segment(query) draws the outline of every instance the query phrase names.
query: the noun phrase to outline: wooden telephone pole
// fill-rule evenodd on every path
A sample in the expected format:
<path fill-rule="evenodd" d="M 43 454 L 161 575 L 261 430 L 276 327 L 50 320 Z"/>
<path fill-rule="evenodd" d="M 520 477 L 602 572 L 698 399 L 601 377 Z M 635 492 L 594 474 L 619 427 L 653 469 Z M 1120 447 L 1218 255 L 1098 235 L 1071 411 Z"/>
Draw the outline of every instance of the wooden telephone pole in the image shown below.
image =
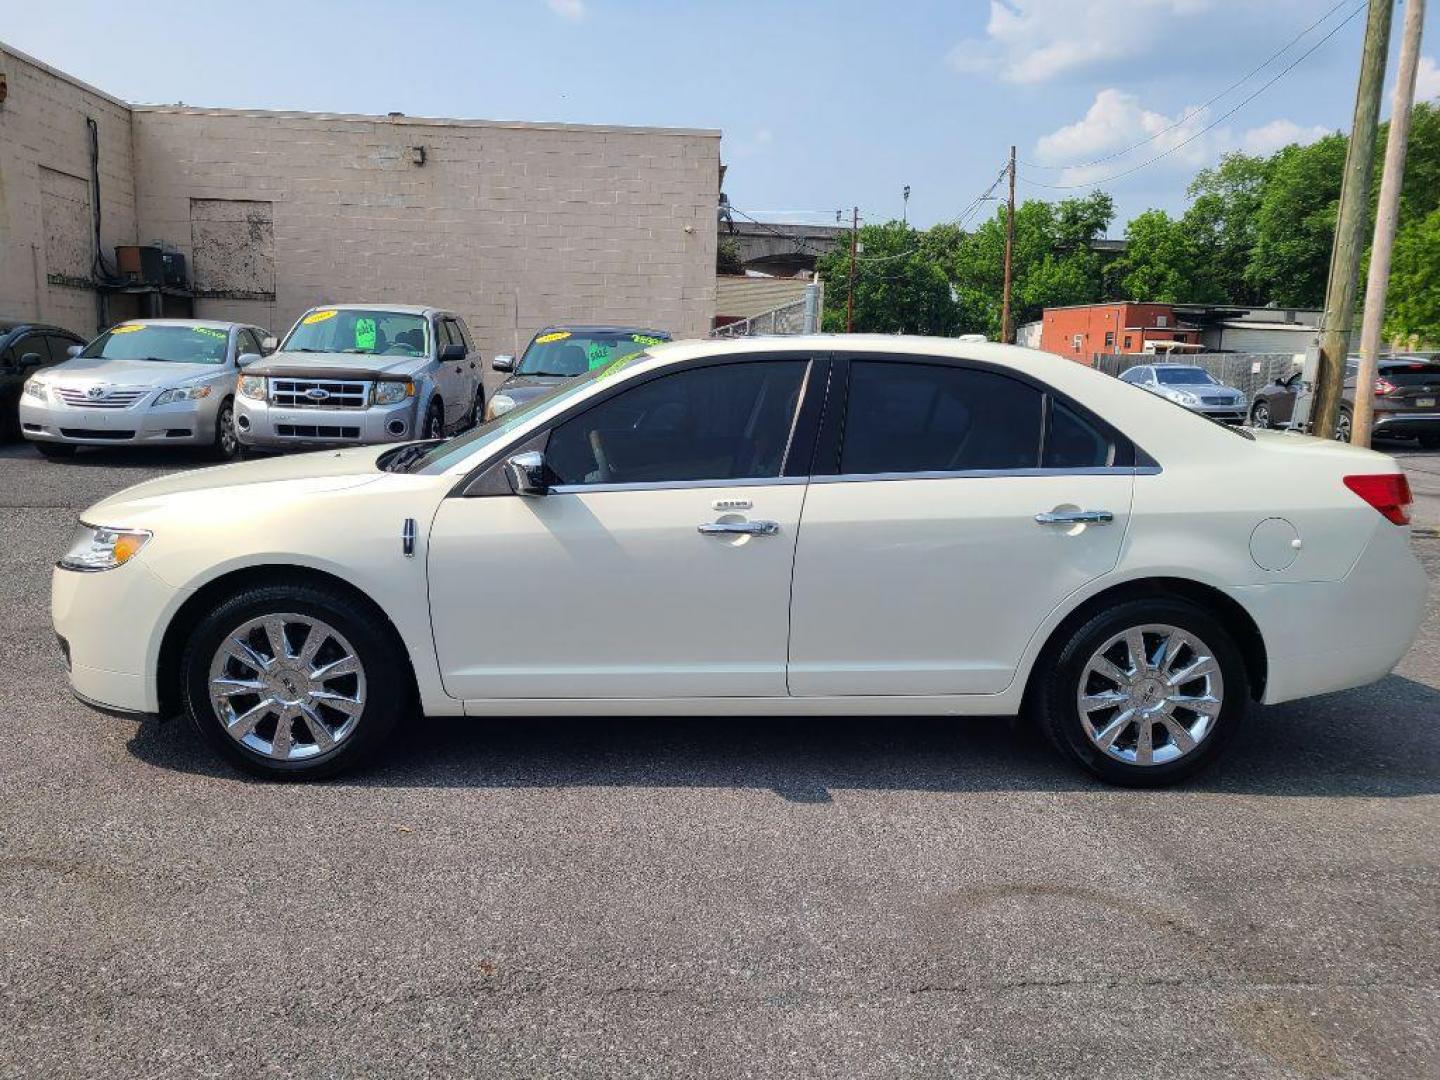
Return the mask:
<path fill-rule="evenodd" d="M 1001 343 L 1011 343 L 1013 339 L 1013 330 L 1011 316 L 1012 282 L 1016 177 L 1016 147 L 1011 145 L 1008 168 L 1009 178 L 1009 188 L 1006 223 L 1006 239 L 1004 261 Z"/>
<path fill-rule="evenodd" d="M 1374 151 L 1390 35 L 1393 0 L 1370 0 L 1354 116 L 1344 172 L 1327 286 L 1310 429 L 1311 433 L 1328 438 L 1336 427 L 1348 352 L 1363 248 Z"/>
<path fill-rule="evenodd" d="M 1393 247 L 1396 232 L 1425 11 L 1425 0 L 1407 0 L 1396 80 L 1366 289 L 1360 347 L 1361 357 L 1356 379 L 1351 438 L 1352 444 L 1370 446 L 1374 398 L 1371 388 L 1376 377 Z"/>
<path fill-rule="evenodd" d="M 850 250 L 849 282 L 848 287 L 846 333 L 853 333 L 854 296 L 858 239 L 858 207 L 853 207 L 852 212 L 852 230 Z"/>

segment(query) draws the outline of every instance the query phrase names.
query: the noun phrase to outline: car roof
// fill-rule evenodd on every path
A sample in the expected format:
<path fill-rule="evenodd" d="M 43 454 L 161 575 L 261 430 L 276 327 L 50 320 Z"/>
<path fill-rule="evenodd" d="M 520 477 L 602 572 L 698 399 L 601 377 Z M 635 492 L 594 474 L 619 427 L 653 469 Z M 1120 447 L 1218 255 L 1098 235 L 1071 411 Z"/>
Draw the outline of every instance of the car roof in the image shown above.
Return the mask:
<path fill-rule="evenodd" d="M 536 331 L 536 336 L 554 332 L 567 331 L 571 333 L 592 334 L 603 333 L 636 334 L 645 336 L 660 337 L 671 340 L 672 336 L 669 331 L 639 326 L 603 324 L 554 324 Z"/>
<path fill-rule="evenodd" d="M 16 330 L 31 330 L 61 333 L 76 337 L 83 336 L 62 327 L 50 324 L 38 323 L 21 320 L 8 320 L 0 319 L 0 335 L 7 335 Z"/>
<path fill-rule="evenodd" d="M 218 328 L 248 327 L 254 324 L 222 320 L 200 319 L 162 318 L 137 318 L 122 320 L 114 325 L 193 326 L 220 329 Z"/>
<path fill-rule="evenodd" d="M 399 314 L 427 315 L 438 314 L 451 314 L 448 309 L 427 305 L 376 302 L 372 303 L 317 304 L 306 311 L 326 310 L 347 311 L 359 310 L 381 311 Z"/>

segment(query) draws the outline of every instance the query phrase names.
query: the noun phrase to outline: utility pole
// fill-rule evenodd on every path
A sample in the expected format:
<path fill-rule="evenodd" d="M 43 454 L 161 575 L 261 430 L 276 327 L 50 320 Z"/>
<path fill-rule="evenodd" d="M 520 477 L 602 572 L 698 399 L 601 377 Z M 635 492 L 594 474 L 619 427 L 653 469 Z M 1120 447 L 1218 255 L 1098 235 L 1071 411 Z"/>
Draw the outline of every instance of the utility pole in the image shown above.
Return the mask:
<path fill-rule="evenodd" d="M 1011 145 L 1008 168 L 1009 180 L 1009 191 L 1007 205 L 1003 290 L 1001 343 L 1011 343 L 1013 339 L 1013 331 L 1011 319 L 1012 277 L 1014 234 L 1016 176 L 1016 147 Z"/>
<path fill-rule="evenodd" d="M 1356 380 L 1351 442 L 1361 446 L 1370 446 L 1374 402 L 1372 388 L 1376 377 L 1393 247 L 1397 227 L 1426 0 L 1407 0 L 1397 74 L 1365 297 L 1361 338 L 1361 358 Z"/>
<path fill-rule="evenodd" d="M 852 211 L 852 229 L 850 253 L 849 282 L 847 300 L 847 314 L 846 333 L 853 333 L 854 297 L 856 270 L 858 235 L 858 207 L 854 207 Z"/>
<path fill-rule="evenodd" d="M 1336 428 L 1366 231 L 1365 226 L 1377 128 L 1390 35 L 1393 0 L 1370 0 L 1354 115 L 1345 165 L 1325 300 L 1310 429 L 1312 433 L 1328 438 Z"/>

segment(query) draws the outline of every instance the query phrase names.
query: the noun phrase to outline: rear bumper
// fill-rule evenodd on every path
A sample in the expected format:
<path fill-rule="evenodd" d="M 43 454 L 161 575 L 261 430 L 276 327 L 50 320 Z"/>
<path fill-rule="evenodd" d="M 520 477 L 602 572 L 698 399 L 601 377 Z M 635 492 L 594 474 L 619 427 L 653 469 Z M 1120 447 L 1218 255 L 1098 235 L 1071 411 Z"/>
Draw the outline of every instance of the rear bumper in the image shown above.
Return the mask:
<path fill-rule="evenodd" d="M 1365 685 L 1384 677 L 1409 650 L 1425 615 L 1428 587 L 1426 574 L 1410 545 L 1410 529 L 1392 525 L 1377 516 L 1377 527 L 1368 545 L 1347 576 L 1339 581 L 1280 583 L 1226 589 L 1254 617 L 1265 642 L 1269 670 L 1263 702 L 1271 704 Z"/>
<path fill-rule="evenodd" d="M 1376 411 L 1373 415 L 1372 429 L 1373 433 L 1401 436 L 1409 435 L 1440 434 L 1440 412 L 1430 412 L 1414 413 Z"/>
<path fill-rule="evenodd" d="M 360 409 L 338 409 L 281 407 L 237 396 L 235 403 L 236 436 L 244 446 L 270 449 L 307 448 L 412 441 L 417 435 L 416 409 L 417 396 L 395 404 Z"/>

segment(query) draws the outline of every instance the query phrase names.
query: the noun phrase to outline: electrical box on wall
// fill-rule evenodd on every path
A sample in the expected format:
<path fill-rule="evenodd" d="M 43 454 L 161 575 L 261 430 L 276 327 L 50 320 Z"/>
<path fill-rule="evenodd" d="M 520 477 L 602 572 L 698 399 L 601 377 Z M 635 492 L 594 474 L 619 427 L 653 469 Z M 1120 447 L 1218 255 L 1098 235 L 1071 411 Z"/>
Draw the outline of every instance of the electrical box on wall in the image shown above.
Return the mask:
<path fill-rule="evenodd" d="M 163 285 L 165 276 L 163 253 L 159 247 L 135 245 L 119 245 L 115 248 L 117 269 L 120 277 L 130 284 Z"/>

